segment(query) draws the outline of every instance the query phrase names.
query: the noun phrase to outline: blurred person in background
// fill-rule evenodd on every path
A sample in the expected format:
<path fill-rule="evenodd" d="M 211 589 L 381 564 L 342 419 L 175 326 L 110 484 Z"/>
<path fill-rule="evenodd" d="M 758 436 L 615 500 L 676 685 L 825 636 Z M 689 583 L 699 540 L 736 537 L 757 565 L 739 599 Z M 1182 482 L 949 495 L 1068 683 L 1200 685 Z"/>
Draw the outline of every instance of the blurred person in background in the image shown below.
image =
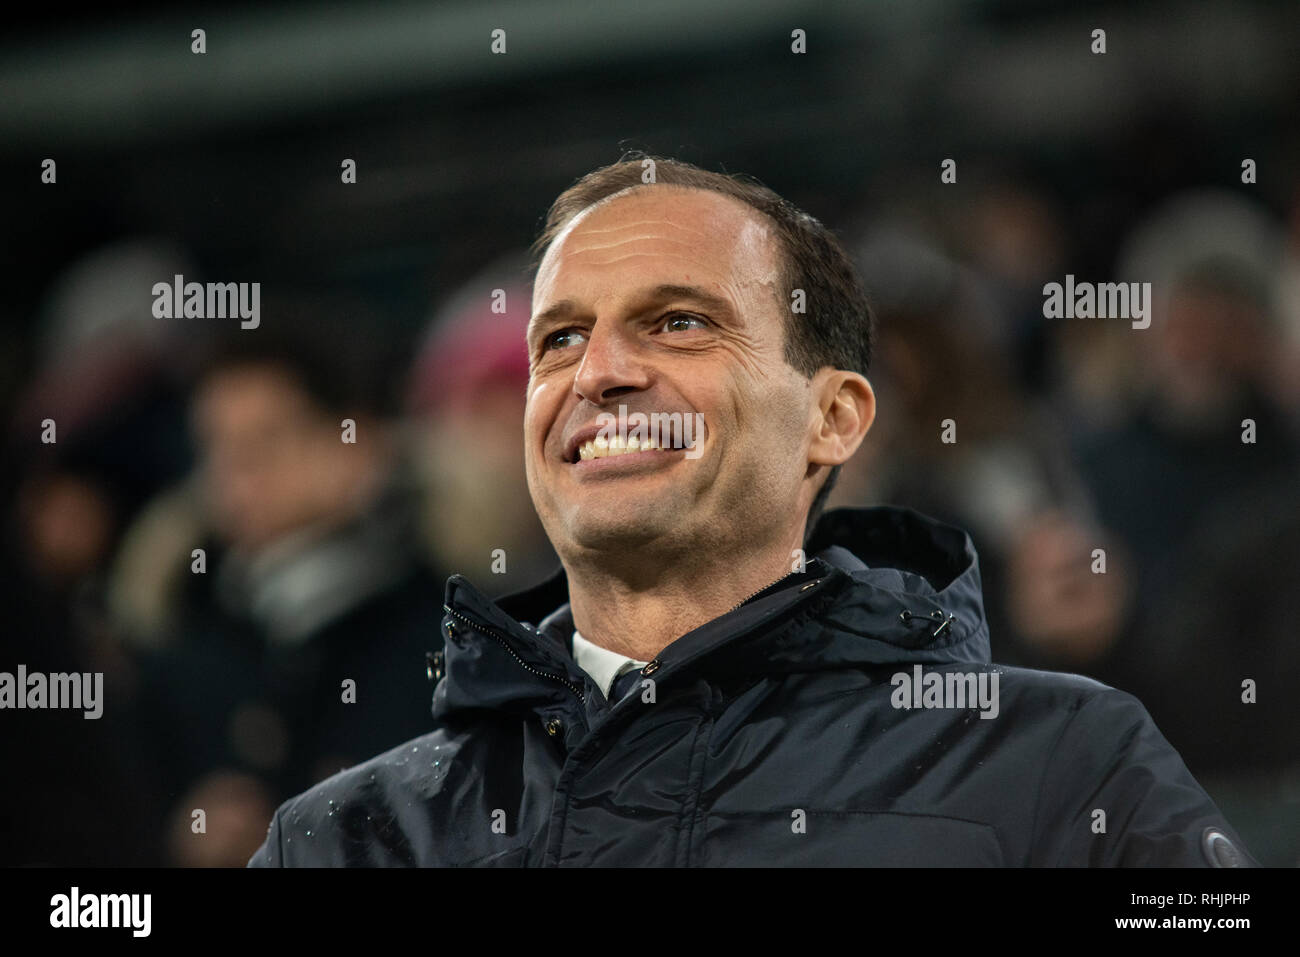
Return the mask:
<path fill-rule="evenodd" d="M 154 823 L 160 813 L 146 755 L 138 746 L 128 719 L 140 678 L 107 608 L 108 573 L 123 534 L 149 496 L 181 475 L 188 466 L 177 337 L 152 317 L 150 289 L 159 276 L 186 269 L 185 257 L 169 244 L 137 237 L 102 247 L 69 265 L 54 281 L 44 305 L 34 376 L 18 399 L 6 450 L 3 569 L 0 573 L 0 604 L 5 611 L 0 671 L 25 665 L 30 673 L 103 672 L 102 716 L 87 722 L 79 711 L 6 711 L 0 745 L 0 764 L 15 777 L 0 799 L 0 854 L 7 865 L 68 865 L 159 864 L 162 842 Z M 37 815 L 58 819 L 59 827 L 31 827 Z"/>
<path fill-rule="evenodd" d="M 1281 345 L 1274 313 L 1274 287 L 1280 267 L 1281 237 L 1277 225 L 1252 203 L 1229 194 L 1193 193 L 1174 199 L 1138 226 L 1121 257 L 1117 275 L 1128 281 L 1151 281 L 1153 294 L 1151 329 L 1127 331 L 1128 350 L 1136 357 L 1137 389 L 1124 422 L 1081 443 L 1079 450 L 1081 469 L 1096 498 L 1102 522 L 1120 534 L 1135 554 L 1141 590 L 1164 587 L 1169 561 L 1195 531 L 1204 512 L 1230 490 L 1247 489 L 1276 468 L 1287 468 L 1297 461 L 1297 446 L 1285 415 L 1270 394 L 1269 355 Z M 1246 418 L 1254 421 L 1254 442 L 1242 441 Z"/>
<path fill-rule="evenodd" d="M 190 406 L 199 467 L 187 489 L 165 498 L 123 564 L 132 569 L 148 567 L 140 552 L 171 568 L 151 581 L 172 591 L 152 603 L 156 633 L 141 649 L 145 680 L 139 712 L 142 731 L 151 742 L 174 804 L 169 831 L 171 857 L 179 864 L 241 865 L 264 836 L 268 814 L 283 796 L 427 729 L 430 722 L 426 654 L 440 650 L 441 578 L 426 564 L 413 534 L 414 499 L 402 465 L 386 387 L 392 369 L 376 345 L 376 317 L 340 296 L 291 295 L 265 300 L 260 328 L 234 329 L 211 345 L 196 377 Z M 206 833 L 193 832 L 195 809 L 204 809 Z"/>
<path fill-rule="evenodd" d="M 407 392 L 408 423 L 422 494 L 419 528 L 433 565 L 476 575 L 495 596 L 517 590 L 545 576 L 559 565 L 529 495 L 523 471 L 523 417 L 529 366 L 524 334 L 530 316 L 531 294 L 526 253 L 518 253 L 492 264 L 450 297 L 433 318 L 415 361 Z"/>
<path fill-rule="evenodd" d="M 1294 400 L 1278 371 L 1277 358 L 1295 354 L 1288 320 L 1282 233 L 1272 218 L 1252 202 L 1225 193 L 1196 193 L 1177 197 L 1138 226 L 1122 259 L 1125 277 L 1151 280 L 1156 295 L 1151 329 L 1132 333 L 1131 350 L 1141 371 L 1138 400 L 1122 428 L 1099 434 L 1082 448 L 1081 461 L 1104 520 L 1138 559 L 1130 573 L 1139 595 L 1114 664 L 1116 683 L 1140 696 L 1193 771 L 1211 782 L 1253 846 L 1265 848 L 1264 863 L 1295 866 L 1300 859 L 1300 719 L 1300 662 L 1290 606 L 1300 587 L 1300 496 L 1300 461 Z"/>

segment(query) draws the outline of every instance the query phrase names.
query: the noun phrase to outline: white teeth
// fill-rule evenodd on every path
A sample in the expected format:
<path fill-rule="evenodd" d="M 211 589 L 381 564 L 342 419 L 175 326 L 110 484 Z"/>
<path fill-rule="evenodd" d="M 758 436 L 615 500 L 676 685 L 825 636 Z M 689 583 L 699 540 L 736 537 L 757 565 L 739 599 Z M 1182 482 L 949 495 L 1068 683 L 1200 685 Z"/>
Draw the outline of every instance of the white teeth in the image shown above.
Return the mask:
<path fill-rule="evenodd" d="M 609 438 L 599 435 L 578 447 L 579 459 L 583 461 L 593 459 L 661 449 L 658 443 L 650 438 L 641 439 L 635 436 L 627 437 L 614 436 Z"/>

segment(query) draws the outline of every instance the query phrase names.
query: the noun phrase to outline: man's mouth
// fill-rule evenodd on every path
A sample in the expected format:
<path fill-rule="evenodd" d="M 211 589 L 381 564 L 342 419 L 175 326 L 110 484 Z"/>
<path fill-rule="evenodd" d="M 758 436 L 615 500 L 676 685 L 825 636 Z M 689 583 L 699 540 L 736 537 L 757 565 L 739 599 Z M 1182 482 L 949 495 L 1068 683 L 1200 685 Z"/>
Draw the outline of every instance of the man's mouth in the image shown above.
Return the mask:
<path fill-rule="evenodd" d="M 629 416 L 621 405 L 617 421 L 612 413 L 602 413 L 597 422 L 575 430 L 563 444 L 562 461 L 571 465 L 614 457 L 639 456 L 649 460 L 661 457 L 677 458 L 676 453 L 683 452 L 688 460 L 702 456 L 706 435 L 703 413 L 656 413 L 647 418 L 644 413 L 634 412 Z"/>
<path fill-rule="evenodd" d="M 594 459 L 652 452 L 659 452 L 684 449 L 685 445 L 679 440 L 665 448 L 657 440 L 650 438 L 641 439 L 636 436 L 625 437 L 615 436 L 607 439 L 602 435 L 580 444 L 570 458 L 570 463 Z"/>

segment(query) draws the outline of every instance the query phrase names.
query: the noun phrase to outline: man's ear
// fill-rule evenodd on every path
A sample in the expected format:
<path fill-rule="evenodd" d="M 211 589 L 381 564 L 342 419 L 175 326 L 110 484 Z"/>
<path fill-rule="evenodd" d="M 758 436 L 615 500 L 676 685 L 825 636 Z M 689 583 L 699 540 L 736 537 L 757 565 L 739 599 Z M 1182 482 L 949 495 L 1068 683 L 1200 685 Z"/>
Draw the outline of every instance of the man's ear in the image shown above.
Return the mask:
<path fill-rule="evenodd" d="M 815 429 L 809 451 L 809 462 L 813 465 L 837 466 L 848 460 L 857 449 L 874 421 L 876 408 L 874 392 L 868 380 L 858 373 L 826 367 L 817 372 L 812 381 L 812 388 L 817 398 L 813 413 Z"/>

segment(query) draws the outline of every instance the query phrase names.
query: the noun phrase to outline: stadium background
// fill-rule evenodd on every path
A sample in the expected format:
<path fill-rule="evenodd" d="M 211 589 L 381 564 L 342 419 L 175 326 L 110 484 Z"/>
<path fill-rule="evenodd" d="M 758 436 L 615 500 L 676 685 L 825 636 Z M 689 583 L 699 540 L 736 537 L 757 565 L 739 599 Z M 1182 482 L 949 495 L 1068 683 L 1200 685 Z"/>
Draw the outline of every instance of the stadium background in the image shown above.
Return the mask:
<path fill-rule="evenodd" d="M 0 713 L 0 864 L 242 864 L 277 802 L 332 771 L 420 733 L 428 714 L 424 651 L 435 648 L 443 579 L 458 570 L 495 593 L 527 584 L 554 563 L 526 498 L 520 453 L 527 251 L 550 201 L 579 175 L 635 149 L 755 176 L 838 231 L 856 257 L 881 319 L 875 372 L 880 417 L 830 504 L 903 503 L 968 527 L 980 549 L 996 660 L 1087 673 L 1136 694 L 1263 863 L 1300 864 L 1300 665 L 1291 606 L 1300 581 L 1300 24 L 1295 3 L 817 2 L 713 0 L 708 3 L 267 3 L 210 8 L 141 3 L 116 12 L 14 11 L 0 46 L 0 282 L 0 407 L 5 423 L 0 670 L 104 671 L 106 714 Z M 1077 280 L 1153 282 L 1158 307 L 1150 330 L 1114 320 L 1044 320 L 1042 285 Z M 261 327 L 241 332 L 234 320 L 152 318 L 150 288 L 180 272 L 187 280 L 261 283 Z M 358 680 L 357 704 L 339 702 L 339 675 Z M 338 443 L 340 418 L 358 421 L 357 445 Z M 939 441 L 944 418 L 957 421 L 957 444 Z M 192 548 L 205 548 L 206 573 L 191 574 Z M 191 53 L 192 29 L 206 30 L 207 53 Z M 57 161 L 57 183 L 41 183 L 43 159 Z M 43 419 L 57 422 L 57 443 L 40 442 Z M 205 808 L 207 833 L 192 832 L 192 809 Z M 792 30 L 806 30 L 807 53 L 792 53 Z M 956 183 L 940 182 L 944 159 L 956 159 Z M 492 290 L 506 290 L 506 313 L 491 312 Z M 1107 574 L 1092 573 L 1096 547 L 1106 548 Z M 507 32 L 504 56 L 489 49 L 496 28 Z M 346 158 L 356 160 L 356 184 L 340 181 Z M 1091 52 L 1095 28 L 1106 30 L 1106 53 Z"/>

